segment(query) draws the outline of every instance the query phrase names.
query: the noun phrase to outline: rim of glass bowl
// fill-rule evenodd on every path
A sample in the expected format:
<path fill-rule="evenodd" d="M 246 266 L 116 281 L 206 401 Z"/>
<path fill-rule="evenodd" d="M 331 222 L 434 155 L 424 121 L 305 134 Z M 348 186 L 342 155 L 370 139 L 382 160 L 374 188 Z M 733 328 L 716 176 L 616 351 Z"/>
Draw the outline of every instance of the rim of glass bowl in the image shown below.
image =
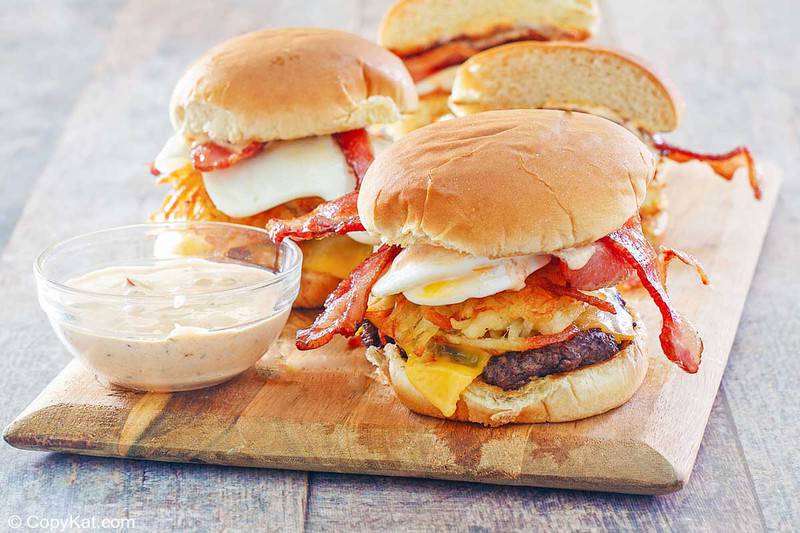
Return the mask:
<path fill-rule="evenodd" d="M 183 230 L 195 227 L 223 227 L 258 232 L 269 238 L 269 233 L 266 229 L 234 223 L 209 221 L 175 221 L 171 222 L 132 224 L 103 229 L 78 235 L 61 241 L 48 247 L 39 254 L 34 262 L 34 272 L 38 281 L 44 283 L 47 287 L 63 293 L 87 297 L 121 301 L 166 302 L 174 301 L 175 295 L 122 295 L 78 289 L 48 278 L 44 273 L 43 268 L 47 261 L 64 247 L 77 241 L 95 236 L 119 231 L 139 228 L 144 229 Z M 187 300 L 213 297 L 222 295 L 227 296 L 250 292 L 268 287 L 282 284 L 301 269 L 303 255 L 298 245 L 290 239 L 284 239 L 279 246 L 292 252 L 287 268 L 265 281 L 227 289 L 219 289 L 186 296 Z"/>

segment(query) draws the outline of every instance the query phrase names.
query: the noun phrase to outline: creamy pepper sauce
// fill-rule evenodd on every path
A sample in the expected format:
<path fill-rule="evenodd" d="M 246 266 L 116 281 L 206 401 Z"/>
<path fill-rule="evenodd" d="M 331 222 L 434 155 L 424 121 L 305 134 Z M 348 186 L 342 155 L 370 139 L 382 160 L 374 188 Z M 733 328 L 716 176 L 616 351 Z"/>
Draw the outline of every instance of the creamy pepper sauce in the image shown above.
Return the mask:
<path fill-rule="evenodd" d="M 76 321 L 60 324 L 61 335 L 74 353 L 93 369 L 112 383 L 132 388 L 154 391 L 188 390 L 220 383 L 248 369 L 263 355 L 279 334 L 290 312 L 288 308 L 274 316 L 275 296 L 269 288 L 227 294 L 221 291 L 263 285 L 274 277 L 273 273 L 260 268 L 238 264 L 214 262 L 195 258 L 181 258 L 145 266 L 116 266 L 95 270 L 67 282 L 67 286 L 96 293 L 131 297 L 110 299 L 94 298 L 71 305 Z"/>

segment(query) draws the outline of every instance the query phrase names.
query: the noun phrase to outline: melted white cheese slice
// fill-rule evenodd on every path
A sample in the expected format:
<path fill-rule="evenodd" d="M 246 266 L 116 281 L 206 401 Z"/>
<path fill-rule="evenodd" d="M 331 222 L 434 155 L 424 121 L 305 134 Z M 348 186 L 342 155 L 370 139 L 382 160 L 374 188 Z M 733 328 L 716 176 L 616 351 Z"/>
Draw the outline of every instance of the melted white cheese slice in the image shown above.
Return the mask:
<path fill-rule="evenodd" d="M 262 152 L 251 158 L 239 162 L 229 168 L 203 173 L 205 187 L 216 207 L 225 214 L 236 218 L 251 216 L 294 199 L 317 196 L 327 200 L 333 200 L 353 190 L 355 186 L 355 178 L 337 144 L 331 136 L 318 136 L 289 141 L 274 141 L 269 143 Z"/>
<path fill-rule="evenodd" d="M 153 162 L 153 167 L 164 175 L 168 175 L 182 168 L 191 163 L 191 155 L 190 148 L 182 135 L 176 134 L 169 138 L 162 149 L 158 154 Z"/>
<path fill-rule="evenodd" d="M 215 206 L 228 216 L 239 218 L 254 215 L 291 200 L 306 197 L 320 197 L 326 200 L 333 200 L 353 190 L 355 186 L 355 178 L 336 141 L 330 136 L 316 136 L 290 141 L 272 141 L 257 155 L 239 162 L 229 168 L 203 173 L 204 186 Z M 164 174 L 168 174 L 191 163 L 190 148 L 181 134 L 170 138 L 154 162 L 154 167 Z M 384 150 L 391 142 L 378 136 L 371 136 L 371 142 L 375 156 Z"/>

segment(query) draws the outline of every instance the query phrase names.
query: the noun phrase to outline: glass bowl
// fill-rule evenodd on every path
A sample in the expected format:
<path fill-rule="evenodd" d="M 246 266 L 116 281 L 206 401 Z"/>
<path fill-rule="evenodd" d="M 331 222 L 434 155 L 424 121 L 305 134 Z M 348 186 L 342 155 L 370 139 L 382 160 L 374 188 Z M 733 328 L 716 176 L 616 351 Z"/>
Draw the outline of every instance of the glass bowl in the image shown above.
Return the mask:
<path fill-rule="evenodd" d="M 288 239 L 277 247 L 262 228 L 215 222 L 175 222 L 124 226 L 81 235 L 52 246 L 40 254 L 34 265 L 39 301 L 57 335 L 70 352 L 106 382 L 127 388 L 160 392 L 190 390 L 219 384 L 247 370 L 264 354 L 282 331 L 299 290 L 302 259 L 300 248 Z M 113 277 L 87 286 L 86 280 L 97 275 Z M 205 269 L 221 269 L 225 275 L 214 278 Z M 156 278 L 167 270 L 170 280 Z"/>

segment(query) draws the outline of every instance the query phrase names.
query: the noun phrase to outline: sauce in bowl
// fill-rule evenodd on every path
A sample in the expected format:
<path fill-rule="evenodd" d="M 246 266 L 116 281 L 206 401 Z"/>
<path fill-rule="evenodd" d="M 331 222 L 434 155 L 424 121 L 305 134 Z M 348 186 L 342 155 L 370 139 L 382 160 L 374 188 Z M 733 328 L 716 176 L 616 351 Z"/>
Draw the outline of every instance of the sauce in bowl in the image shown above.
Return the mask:
<path fill-rule="evenodd" d="M 221 383 L 247 370 L 266 352 L 284 327 L 299 289 L 303 253 L 291 240 L 276 245 L 262 228 L 215 222 L 179 222 L 159 224 L 144 224 L 107 229 L 70 239 L 46 249 L 37 259 L 34 266 L 40 303 L 60 339 L 73 355 L 105 382 L 133 389 L 162 392 L 197 389 Z"/>
<path fill-rule="evenodd" d="M 122 306 L 112 306 L 100 300 L 69 305 L 89 328 L 63 323 L 61 334 L 64 341 L 84 362 L 115 384 L 137 389 L 170 391 L 192 389 L 222 382 L 250 367 L 267 349 L 279 334 L 288 317 L 289 309 L 271 316 L 276 301 L 269 294 L 254 298 L 201 297 L 205 294 L 267 283 L 276 276 L 265 269 L 233 263 L 215 262 L 197 258 L 180 258 L 149 266 L 116 266 L 95 270 L 66 282 L 68 287 L 91 292 L 132 297 Z M 164 297 L 159 305 L 138 303 L 136 297 Z"/>

